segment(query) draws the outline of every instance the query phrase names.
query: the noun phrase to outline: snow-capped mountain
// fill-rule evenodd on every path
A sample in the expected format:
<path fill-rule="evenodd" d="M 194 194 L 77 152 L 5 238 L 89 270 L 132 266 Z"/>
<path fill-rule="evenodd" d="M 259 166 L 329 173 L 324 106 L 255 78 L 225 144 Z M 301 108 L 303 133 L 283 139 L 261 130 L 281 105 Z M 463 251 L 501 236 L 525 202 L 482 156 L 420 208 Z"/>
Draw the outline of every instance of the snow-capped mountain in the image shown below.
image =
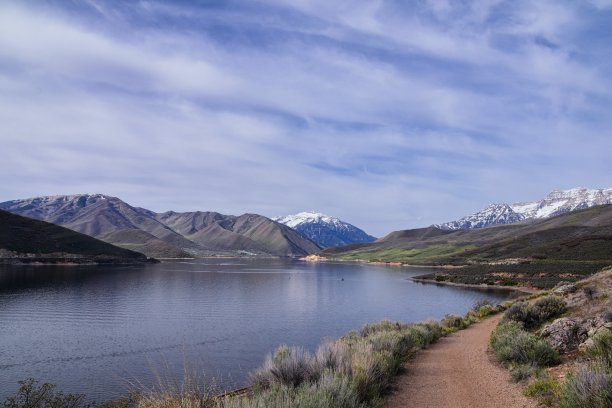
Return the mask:
<path fill-rule="evenodd" d="M 494 225 L 510 224 L 526 220 L 546 218 L 577 210 L 599 205 L 612 204 L 612 188 L 602 189 L 573 188 L 575 189 L 553 191 L 541 200 L 530 202 L 519 202 L 512 204 L 492 204 L 477 213 L 464 217 L 459 220 L 435 225 L 436 227 L 449 230 L 482 228 Z"/>
<path fill-rule="evenodd" d="M 542 200 L 533 202 L 521 202 L 512 204 L 512 209 L 516 212 L 524 215 L 526 219 L 535 219 L 546 218 L 572 211 L 599 205 L 612 204 L 612 188 L 600 189 L 574 188 L 575 189 L 553 191 Z"/>
<path fill-rule="evenodd" d="M 362 230 L 348 223 L 342 221 L 337 218 L 313 211 L 311 212 L 301 212 L 297 214 L 273 218 L 274 221 L 284 224 L 294 229 L 303 236 L 313 241 L 320 246 L 324 248 L 342 246 L 355 243 L 362 243 L 373 242 L 376 238 L 369 235 Z"/>
<path fill-rule="evenodd" d="M 507 204 L 492 204 L 484 209 L 474 214 L 462 218 L 456 221 L 449 222 L 438 226 L 439 228 L 452 230 L 463 229 L 470 229 L 483 228 L 492 225 L 510 224 L 522 221 L 526 218 L 523 215 L 516 212 Z"/>
<path fill-rule="evenodd" d="M 198 257 L 218 254 L 235 255 L 249 254 L 283 256 L 303 256 L 319 252 L 321 248 L 293 229 L 258 214 L 228 215 L 207 211 L 199 211 L 178 213 L 171 211 L 159 213 L 131 205 L 116 197 L 99 194 L 79 194 L 64 196 L 50 196 L 16 200 L 0 203 L 0 209 L 20 215 L 56 224 L 99 239 L 112 244 L 141 252 L 151 257 L 162 258 L 178 258 L 194 256 Z"/>

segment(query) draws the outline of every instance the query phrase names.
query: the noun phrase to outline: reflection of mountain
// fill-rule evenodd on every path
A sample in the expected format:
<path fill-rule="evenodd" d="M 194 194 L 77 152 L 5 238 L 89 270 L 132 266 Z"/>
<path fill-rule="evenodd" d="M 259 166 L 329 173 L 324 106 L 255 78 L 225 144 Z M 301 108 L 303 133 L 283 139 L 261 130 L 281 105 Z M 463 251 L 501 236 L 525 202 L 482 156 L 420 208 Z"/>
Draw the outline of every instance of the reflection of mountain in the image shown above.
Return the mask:
<path fill-rule="evenodd" d="M 131 206 L 118 198 L 95 194 L 67 196 L 52 196 L 10 201 L 0 204 L 0 208 L 18 214 L 54 223 L 122 247 L 160 258 L 204 256 L 217 254 L 230 255 L 250 254 L 254 255 L 301 256 L 317 252 L 321 249 L 315 244 L 290 228 L 260 215 L 246 214 L 239 216 L 225 215 L 213 212 L 159 213 Z"/>

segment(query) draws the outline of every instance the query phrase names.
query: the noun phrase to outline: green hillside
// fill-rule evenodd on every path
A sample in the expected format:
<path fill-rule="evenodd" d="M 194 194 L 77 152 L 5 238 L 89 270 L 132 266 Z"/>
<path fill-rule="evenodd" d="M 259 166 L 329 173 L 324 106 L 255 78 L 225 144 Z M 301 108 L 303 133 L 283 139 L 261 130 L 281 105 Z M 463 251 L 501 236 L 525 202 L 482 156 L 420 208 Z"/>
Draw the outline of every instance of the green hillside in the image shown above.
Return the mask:
<path fill-rule="evenodd" d="M 469 230 L 446 231 L 430 228 L 394 232 L 371 244 L 354 247 L 335 248 L 324 252 L 325 256 L 345 260 L 358 260 L 384 262 L 400 262 L 406 264 L 435 266 L 440 265 L 466 266 L 451 273 L 438 274 L 437 279 L 459 281 L 466 283 L 527 284 L 549 285 L 561 279 L 574 280 L 612 264 L 612 204 L 573 212 L 541 221 Z M 463 278 L 456 278 L 463 273 Z"/>
<path fill-rule="evenodd" d="M 36 262 L 51 263 L 64 262 L 87 263 L 95 262 L 108 264 L 121 263 L 140 263 L 150 261 L 143 254 L 117 247 L 83 234 L 46 222 L 24 217 L 0 210 L 0 262 L 5 263 L 27 263 Z"/>

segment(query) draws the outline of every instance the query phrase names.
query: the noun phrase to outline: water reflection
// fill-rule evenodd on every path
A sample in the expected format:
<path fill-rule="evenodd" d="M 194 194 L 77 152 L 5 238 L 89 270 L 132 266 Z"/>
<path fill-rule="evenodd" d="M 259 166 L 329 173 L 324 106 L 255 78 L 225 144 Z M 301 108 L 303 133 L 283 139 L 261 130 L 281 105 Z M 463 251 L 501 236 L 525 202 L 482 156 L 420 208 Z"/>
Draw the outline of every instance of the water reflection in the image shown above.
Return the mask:
<path fill-rule="evenodd" d="M 478 290 L 417 284 L 406 279 L 424 270 L 355 264 L 313 264 L 284 260 L 208 259 L 132 267 L 51 266 L 47 267 L 0 267 L 0 399 L 15 390 L 17 380 L 31 377 L 55 383 L 66 392 L 82 392 L 97 400 L 113 398 L 125 392 L 126 379 L 151 386 L 160 370 L 170 377 L 181 377 L 184 361 L 197 362 L 198 368 L 222 380 L 227 387 L 241 385 L 249 372 L 260 364 L 265 355 L 281 343 L 302 345 L 312 350 L 324 337 L 337 337 L 366 323 L 386 318 L 408 322 L 431 318 L 438 319 L 447 313 L 464 313 L 479 299 L 501 300 L 507 295 L 503 292 L 483 292 Z"/>

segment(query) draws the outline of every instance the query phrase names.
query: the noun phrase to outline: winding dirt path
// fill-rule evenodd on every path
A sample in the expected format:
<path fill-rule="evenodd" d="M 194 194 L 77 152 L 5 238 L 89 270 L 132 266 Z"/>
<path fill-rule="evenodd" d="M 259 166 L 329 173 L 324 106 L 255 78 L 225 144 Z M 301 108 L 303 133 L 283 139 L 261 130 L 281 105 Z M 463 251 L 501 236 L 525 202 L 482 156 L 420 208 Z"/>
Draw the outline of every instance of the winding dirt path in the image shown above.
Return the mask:
<path fill-rule="evenodd" d="M 523 396 L 521 386 L 511 383 L 508 371 L 496 365 L 493 354 L 488 350 L 489 336 L 502 316 L 498 315 L 441 339 L 429 348 L 418 353 L 415 359 L 406 364 L 406 373 L 398 378 L 397 391 L 387 399 L 387 406 L 391 408 L 407 407 L 414 408 L 432 408 L 436 407 L 463 408 L 495 408 L 536 407 L 536 403 Z"/>

